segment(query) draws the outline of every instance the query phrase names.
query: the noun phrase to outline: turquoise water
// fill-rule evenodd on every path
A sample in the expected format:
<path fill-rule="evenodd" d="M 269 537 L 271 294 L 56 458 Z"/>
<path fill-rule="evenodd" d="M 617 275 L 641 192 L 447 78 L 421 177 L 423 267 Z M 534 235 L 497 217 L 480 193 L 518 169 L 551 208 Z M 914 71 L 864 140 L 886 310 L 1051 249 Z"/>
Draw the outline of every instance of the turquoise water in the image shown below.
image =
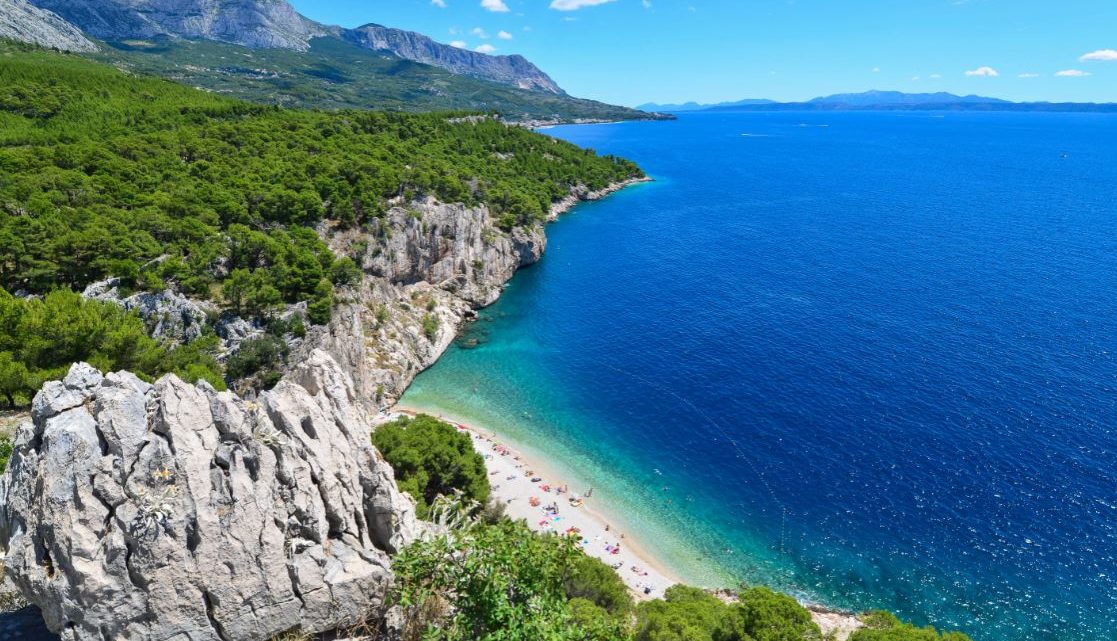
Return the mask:
<path fill-rule="evenodd" d="M 417 379 L 403 402 L 478 422 L 548 458 L 573 483 L 592 486 L 603 505 L 624 508 L 626 524 L 682 578 L 704 584 L 767 583 L 837 607 L 890 609 L 918 622 L 966 630 L 978 641 L 1117 639 L 1117 116 L 1041 114 L 688 114 L 677 122 L 556 128 L 546 133 L 637 161 L 658 180 L 578 208 L 549 228 L 550 245 L 543 262 L 518 274 L 505 294 L 436 365 Z"/>

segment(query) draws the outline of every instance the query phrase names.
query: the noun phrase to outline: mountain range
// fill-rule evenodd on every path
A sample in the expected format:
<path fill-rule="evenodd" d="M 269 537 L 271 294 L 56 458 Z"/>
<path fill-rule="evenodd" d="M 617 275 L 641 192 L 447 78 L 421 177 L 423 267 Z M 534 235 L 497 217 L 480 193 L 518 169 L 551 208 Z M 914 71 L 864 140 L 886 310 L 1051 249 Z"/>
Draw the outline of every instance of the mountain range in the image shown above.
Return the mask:
<path fill-rule="evenodd" d="M 0 36 L 48 47 L 87 54 L 115 64 L 246 99 L 297 106 L 415 110 L 462 109 L 496 111 L 511 119 L 568 121 L 636 119 L 656 117 L 636 110 L 571 97 L 548 75 L 522 56 L 489 55 L 442 44 L 420 34 L 370 23 L 353 29 L 319 23 L 299 14 L 286 0 L 0 0 Z"/>
<path fill-rule="evenodd" d="M 647 103 L 639 105 L 636 108 L 641 110 L 653 112 L 667 112 L 671 113 L 706 110 L 712 108 L 722 108 L 744 106 L 776 104 L 776 101 L 765 99 L 746 99 L 743 100 L 710 104 L 701 104 L 693 101 L 679 104 L 671 104 Z"/>
<path fill-rule="evenodd" d="M 752 99 L 726 103 L 708 104 L 687 103 L 680 105 L 657 105 L 653 103 L 642 105 L 638 108 L 672 113 L 686 111 L 831 111 L 856 110 L 923 110 L 946 111 L 1117 111 L 1117 104 L 1093 103 L 1013 102 L 996 98 L 974 95 L 961 96 L 945 92 L 929 93 L 907 93 L 895 91 L 868 91 L 860 93 L 846 93 L 820 97 L 805 102 L 781 102 Z"/>

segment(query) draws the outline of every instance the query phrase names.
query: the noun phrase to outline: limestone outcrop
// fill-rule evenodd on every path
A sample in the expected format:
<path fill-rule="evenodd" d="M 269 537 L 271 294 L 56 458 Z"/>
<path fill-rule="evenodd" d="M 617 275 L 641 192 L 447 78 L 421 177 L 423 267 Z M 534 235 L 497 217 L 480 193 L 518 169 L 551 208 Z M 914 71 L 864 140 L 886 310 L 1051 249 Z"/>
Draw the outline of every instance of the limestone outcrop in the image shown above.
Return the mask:
<path fill-rule="evenodd" d="M 508 233 L 499 229 L 488 208 L 441 203 L 430 198 L 393 206 L 371 231 L 332 232 L 323 228 L 322 233 L 338 256 L 354 256 L 366 274 L 361 285 L 344 297 L 352 302 L 336 306 L 330 326 L 313 328 L 301 348 L 292 355 L 291 362 L 299 362 L 304 354 L 315 347 L 331 354 L 352 377 L 360 398 L 382 405 L 396 401 L 416 375 L 435 362 L 455 338 L 462 324 L 475 317 L 475 309 L 494 303 L 517 270 L 539 261 L 547 243 L 542 225 L 517 228 Z"/>
<path fill-rule="evenodd" d="M 320 632 L 355 623 L 382 605 L 391 575 L 389 555 L 419 534 L 411 500 L 398 492 L 390 468 L 368 442 L 370 425 L 347 374 L 325 352 L 313 351 L 273 389 L 251 402 L 167 375 L 152 386 L 125 372 L 104 375 L 86 364 L 74 365 L 63 381 L 47 383 L 34 400 L 31 420 L 20 426 L 8 471 L 0 479 L 0 544 L 6 549 L 5 570 L 29 601 L 40 607 L 49 628 L 66 641 L 140 639 L 254 641 L 289 632 Z"/>
<path fill-rule="evenodd" d="M 167 341 L 173 344 L 188 343 L 202 336 L 208 321 L 206 304 L 194 301 L 170 289 L 159 292 L 139 292 L 126 297 L 121 296 L 119 291 L 120 279 L 111 278 L 92 283 L 81 293 L 84 298 L 114 303 L 127 309 L 136 311 L 143 319 L 150 335 L 154 338 Z M 216 308 L 209 306 L 212 312 L 216 314 Z"/>
<path fill-rule="evenodd" d="M 324 27 L 298 14 L 289 3 L 282 0 L 31 0 L 36 6 L 56 13 L 94 37 L 110 41 L 154 37 L 162 35 L 195 39 L 207 39 L 259 48 L 284 48 L 304 51 L 309 48 L 309 39 L 327 32 Z"/>
<path fill-rule="evenodd" d="M 371 24 L 367 24 L 356 28 L 341 30 L 342 38 L 364 48 L 380 51 L 388 51 L 401 58 L 442 68 L 456 74 L 470 76 L 526 89 L 561 95 L 566 94 L 551 77 L 520 55 L 489 55 L 450 45 L 439 43 L 422 34 Z"/>
<path fill-rule="evenodd" d="M 0 0 L 0 37 L 7 38 L 44 47 L 73 52 L 91 52 L 97 50 L 97 46 L 84 36 L 81 30 L 54 13 L 34 6 L 25 0 Z"/>

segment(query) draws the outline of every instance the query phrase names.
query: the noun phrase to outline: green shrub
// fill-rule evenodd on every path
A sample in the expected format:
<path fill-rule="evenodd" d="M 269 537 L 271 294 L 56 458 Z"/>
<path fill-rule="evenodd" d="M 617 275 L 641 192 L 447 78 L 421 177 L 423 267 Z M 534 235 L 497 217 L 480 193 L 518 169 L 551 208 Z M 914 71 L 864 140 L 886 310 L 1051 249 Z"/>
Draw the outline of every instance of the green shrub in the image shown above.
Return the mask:
<path fill-rule="evenodd" d="M 674 585 L 666 591 L 664 599 L 645 602 L 637 608 L 636 641 L 720 641 L 730 638 L 732 611 L 731 607 L 703 590 L 683 585 Z"/>
<path fill-rule="evenodd" d="M 628 588 L 614 570 L 598 559 L 587 555 L 582 555 L 575 559 L 564 580 L 564 587 L 567 597 L 573 599 L 583 599 L 604 610 L 614 616 L 626 618 L 634 608 L 632 597 Z"/>
<path fill-rule="evenodd" d="M 766 588 L 752 588 L 741 594 L 736 604 L 728 604 L 702 590 L 686 586 L 677 585 L 668 589 L 664 599 L 643 603 L 638 609 L 636 641 L 820 641 L 821 632 L 811 619 L 809 612 L 790 596 L 774 592 Z"/>
<path fill-rule="evenodd" d="M 775 592 L 765 587 L 753 587 L 740 595 L 740 602 L 735 608 L 734 628 L 733 637 L 744 640 L 757 641 L 813 641 L 821 639 L 821 631 L 813 622 L 809 612 L 793 598 L 785 594 Z"/>
<path fill-rule="evenodd" d="M 0 473 L 3 473 L 6 469 L 13 449 L 11 440 L 6 437 L 0 437 Z"/>
<path fill-rule="evenodd" d="M 334 302 L 333 289 L 331 283 L 323 279 L 315 289 L 314 296 L 308 306 L 307 313 L 308 320 L 317 325 L 325 325 L 329 323 Z"/>
<path fill-rule="evenodd" d="M 850 641 L 971 641 L 968 636 L 960 632 L 948 632 L 940 634 L 932 627 L 919 628 L 909 623 L 903 623 L 892 614 L 884 611 L 874 611 L 864 617 L 865 627 L 857 631 L 851 636 Z"/>
<path fill-rule="evenodd" d="M 226 361 L 226 372 L 229 380 L 236 380 L 262 373 L 276 372 L 283 363 L 287 355 L 287 347 L 283 340 L 274 336 L 265 334 L 265 335 L 242 342 L 237 350 Z"/>
<path fill-rule="evenodd" d="M 400 489 L 409 493 L 416 500 L 419 517 L 428 518 L 430 507 L 438 496 L 451 496 L 458 490 L 466 499 L 484 505 L 489 498 L 490 488 L 484 459 L 473 448 L 470 437 L 449 424 L 426 415 L 421 415 L 413 419 L 405 418 L 379 426 L 372 436 L 372 442 L 393 468 Z"/>
<path fill-rule="evenodd" d="M 438 318 L 434 315 L 429 313 L 424 315 L 422 322 L 422 328 L 424 336 L 430 341 L 433 342 L 437 337 L 439 326 Z"/>
<path fill-rule="evenodd" d="M 426 630 L 417 630 L 423 639 L 445 641 L 624 641 L 629 637 L 625 624 L 588 600 L 580 599 L 568 600 L 564 592 L 563 578 L 576 560 L 584 555 L 568 537 L 535 534 L 522 522 L 503 521 L 494 525 L 472 522 L 435 540 L 418 542 L 404 549 L 394 560 L 399 600 L 414 620 L 414 613 L 430 611 L 428 604 L 442 602 L 450 606 L 432 621 L 424 621 Z"/>

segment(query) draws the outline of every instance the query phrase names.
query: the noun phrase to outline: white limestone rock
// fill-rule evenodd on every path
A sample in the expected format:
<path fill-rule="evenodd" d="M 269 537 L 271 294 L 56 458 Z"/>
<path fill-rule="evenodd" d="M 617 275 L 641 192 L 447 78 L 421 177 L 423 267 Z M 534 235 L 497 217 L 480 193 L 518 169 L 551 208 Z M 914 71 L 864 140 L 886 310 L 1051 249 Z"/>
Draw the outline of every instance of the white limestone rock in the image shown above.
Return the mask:
<path fill-rule="evenodd" d="M 148 292 L 139 292 L 123 298 L 119 292 L 119 279 L 111 278 L 90 284 L 82 293 L 83 298 L 114 303 L 130 311 L 134 310 L 141 316 L 150 335 L 155 338 L 175 344 L 191 342 L 202 336 L 207 323 L 207 313 L 204 304 L 192 300 L 175 291 L 168 289 L 158 293 Z"/>
<path fill-rule="evenodd" d="M 97 46 L 84 36 L 81 30 L 54 13 L 34 6 L 25 0 L 0 0 L 0 37 L 8 38 L 44 47 L 73 52 L 91 52 L 97 50 Z"/>
<path fill-rule="evenodd" d="M 48 627 L 65 641 L 120 639 L 180 639 L 223 641 L 257 641 L 288 632 L 323 632 L 355 623 L 381 607 L 391 578 L 389 554 L 419 535 L 412 502 L 398 491 L 390 468 L 368 442 L 371 426 L 348 377 L 330 356 L 315 350 L 273 390 L 254 403 L 167 375 L 152 386 L 125 372 L 102 376 L 87 365 L 75 365 L 63 382 L 49 385 L 36 399 L 31 421 L 21 427 L 8 471 L 0 479 L 0 545 L 6 549 L 6 571 L 28 601 L 40 607 Z"/>

